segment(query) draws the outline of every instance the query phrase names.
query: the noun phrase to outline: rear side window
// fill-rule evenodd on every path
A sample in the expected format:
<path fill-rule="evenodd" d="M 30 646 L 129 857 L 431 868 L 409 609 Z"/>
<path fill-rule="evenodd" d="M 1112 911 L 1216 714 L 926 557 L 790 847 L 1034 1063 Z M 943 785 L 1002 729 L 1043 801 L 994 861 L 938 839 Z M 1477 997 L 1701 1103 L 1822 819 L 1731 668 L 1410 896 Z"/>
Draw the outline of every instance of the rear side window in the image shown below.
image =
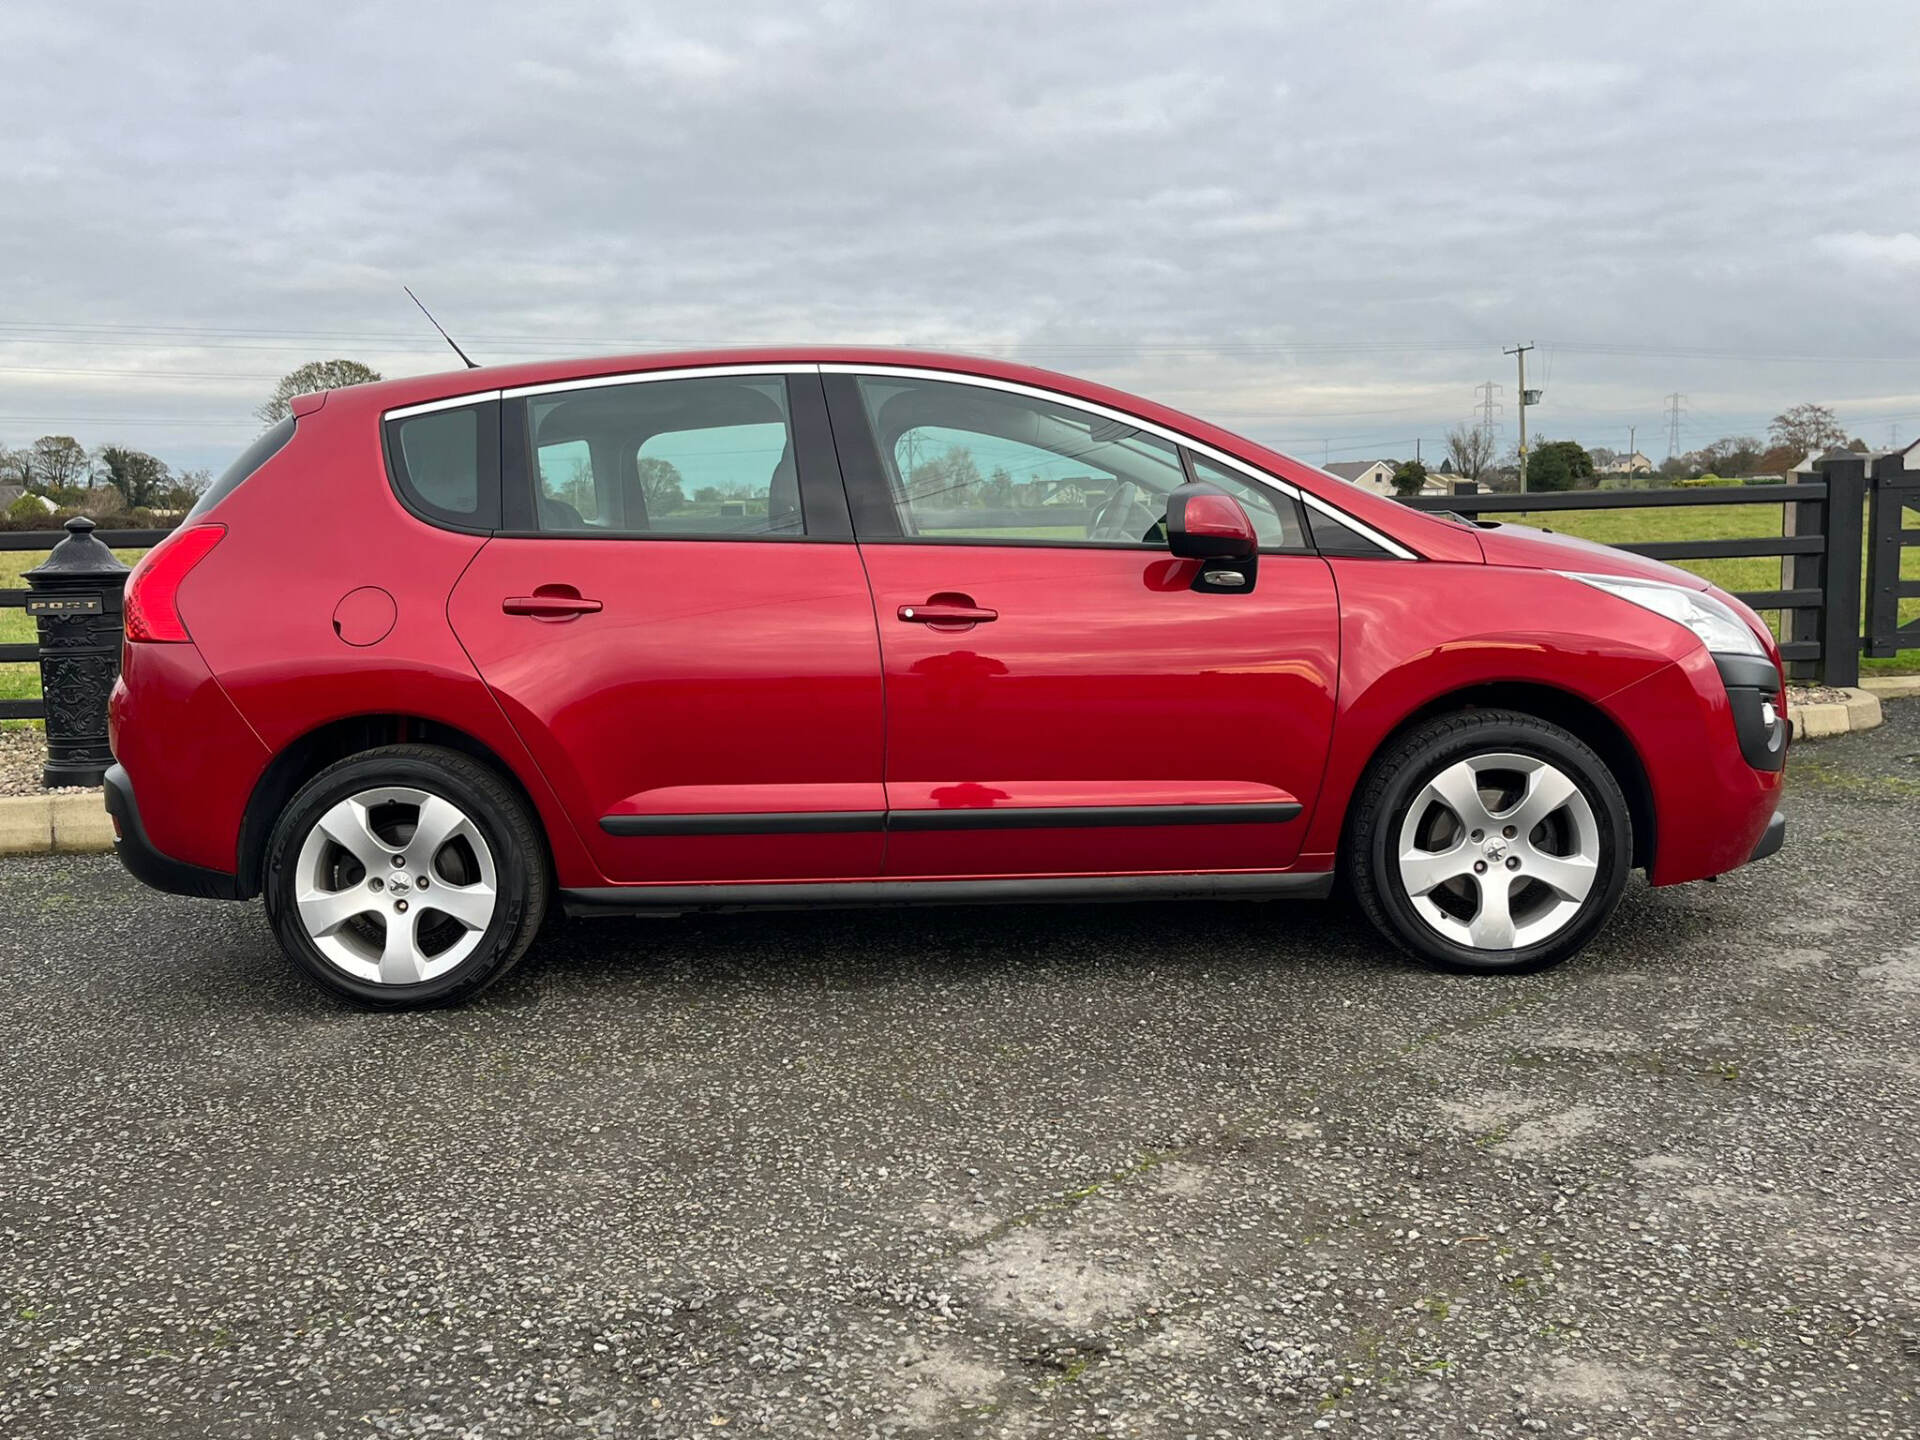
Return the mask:
<path fill-rule="evenodd" d="M 533 394 L 524 401 L 536 528 L 543 533 L 698 538 L 800 537 L 805 534 L 788 390 L 782 377 L 735 376 L 640 382 Z"/>
<path fill-rule="evenodd" d="M 398 417 L 386 422 L 387 459 L 394 482 L 408 509 L 435 524 L 463 530 L 490 531 L 499 526 L 499 403 L 489 402 Z"/>
<path fill-rule="evenodd" d="M 295 433 L 297 419 L 290 415 L 261 433 L 201 495 L 191 508 L 182 524 L 188 524 L 202 517 L 226 498 L 289 442 Z"/>

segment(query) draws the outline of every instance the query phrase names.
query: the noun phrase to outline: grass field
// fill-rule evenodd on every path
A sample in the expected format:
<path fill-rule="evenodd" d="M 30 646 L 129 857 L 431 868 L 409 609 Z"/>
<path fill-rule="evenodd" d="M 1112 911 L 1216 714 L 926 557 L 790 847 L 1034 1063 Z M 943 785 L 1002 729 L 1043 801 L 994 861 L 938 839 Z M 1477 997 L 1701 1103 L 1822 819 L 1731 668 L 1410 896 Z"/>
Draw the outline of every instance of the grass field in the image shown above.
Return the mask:
<path fill-rule="evenodd" d="M 1486 518 L 1531 525 L 1598 542 L 1611 544 L 1778 536 L 1783 509 L 1774 505 L 1672 506 L 1638 510 L 1598 510 L 1490 515 Z M 1731 592 L 1781 589 L 1782 561 L 1778 556 L 1735 560 L 1686 560 L 1673 563 Z M 1909 650 L 1889 659 L 1862 658 L 1862 670 L 1869 673 L 1907 673 L 1920 671 L 1920 650 Z M 1902 554 L 1903 578 L 1920 581 L 1920 548 L 1910 548 Z M 1902 601 L 1901 622 L 1920 620 L 1920 600 Z M 1764 617 L 1778 632 L 1779 612 L 1767 612 Z"/>
<path fill-rule="evenodd" d="M 1771 505 L 1678 507 L 1638 510 L 1605 510 L 1506 515 L 1496 517 L 1605 543 L 1618 543 L 1751 537 L 1778 533 L 1780 510 Z M 1780 588 L 1781 562 L 1777 557 L 1739 560 L 1676 562 L 1682 567 L 1734 592 Z M 39 696 L 39 674 L 35 665 L 0 665 L 0 699 L 30 698 Z M 0 589 L 23 588 L 22 573 L 43 561 L 45 552 L 0 552 Z M 0 609 L 0 643 L 28 642 L 36 638 L 33 622 L 19 609 Z M 1864 671 L 1890 673 L 1920 672 L 1920 650 L 1911 650 L 1889 659 L 1862 659 Z M 1080 527 L 1039 527 L 1005 532 L 1007 538 L 1080 538 Z M 1909 548 L 1903 556 L 1903 576 L 1920 581 L 1920 548 Z M 1920 619 L 1920 600 L 1903 601 L 1902 622 Z M 122 561 L 131 565 L 141 551 L 115 551 Z M 1768 614 L 1767 619 L 1778 627 L 1778 614 Z"/>
<path fill-rule="evenodd" d="M 35 664 L 0 664 L 0 699 L 31 699 L 40 696 L 39 669 Z M 46 557 L 46 551 L 0 551 L 0 589 L 25 589 L 24 572 L 42 563 Z M 0 644 L 29 643 L 37 639 L 36 624 L 20 608 L 0 608 Z M 124 563 L 131 565 L 143 552 L 138 550 L 116 550 L 115 554 Z M 40 722 L 0 721 L 0 727 L 36 724 Z"/>

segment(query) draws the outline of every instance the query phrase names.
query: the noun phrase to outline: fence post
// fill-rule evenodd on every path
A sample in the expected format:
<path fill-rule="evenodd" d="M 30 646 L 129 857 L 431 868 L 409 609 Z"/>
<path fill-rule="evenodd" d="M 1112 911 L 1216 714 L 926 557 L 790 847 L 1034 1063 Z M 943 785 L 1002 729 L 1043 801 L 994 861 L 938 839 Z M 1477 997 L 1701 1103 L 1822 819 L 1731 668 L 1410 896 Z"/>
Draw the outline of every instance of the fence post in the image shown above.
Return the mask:
<path fill-rule="evenodd" d="M 42 783 L 48 788 L 98 785 L 112 761 L 107 734 L 107 701 L 119 672 L 124 584 L 129 571 L 105 544 L 93 536 L 94 522 L 83 516 L 66 521 L 67 537 L 54 546 L 47 559 L 24 576 L 31 590 L 26 609 L 37 618 L 48 750 Z"/>
<path fill-rule="evenodd" d="M 1823 530 L 1822 578 L 1823 598 L 1820 613 L 1821 681 L 1830 686 L 1850 687 L 1859 684 L 1862 625 L 1862 561 L 1864 541 L 1863 524 L 1866 495 L 1866 457 L 1856 453 L 1822 460 L 1820 468 L 1828 487 Z"/>
<path fill-rule="evenodd" d="M 1824 565 L 1824 555 L 1816 553 L 1785 556 L 1782 561 L 1781 588 L 1789 590 L 1820 589 Z M 1783 537 L 1793 537 L 1823 534 L 1825 504 L 1821 501 L 1798 501 L 1783 505 Z M 1814 611 L 1789 609 L 1782 612 L 1782 642 L 1818 643 L 1821 637 L 1820 616 Z M 1791 661 L 1785 666 L 1789 680 L 1804 682 L 1814 680 L 1818 671 L 1818 661 Z M 1786 478 L 1788 486 L 1821 478 L 1818 472 L 1803 472 L 1796 469 L 1789 472 Z"/>
<path fill-rule="evenodd" d="M 1920 491 L 1909 482 L 1905 453 L 1896 451 L 1876 456 L 1871 473 L 1867 547 L 1865 653 L 1872 657 L 1889 657 L 1898 653 L 1899 591 L 1901 576 L 1903 509 L 1909 502 L 1920 506 Z"/>

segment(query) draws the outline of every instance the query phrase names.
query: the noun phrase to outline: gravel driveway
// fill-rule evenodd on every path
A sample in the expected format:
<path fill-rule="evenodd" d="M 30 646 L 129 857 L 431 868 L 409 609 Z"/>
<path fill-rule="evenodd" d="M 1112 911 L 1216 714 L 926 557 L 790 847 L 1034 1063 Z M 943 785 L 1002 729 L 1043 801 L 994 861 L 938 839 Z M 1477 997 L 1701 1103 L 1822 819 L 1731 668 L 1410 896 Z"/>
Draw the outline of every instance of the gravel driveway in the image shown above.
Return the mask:
<path fill-rule="evenodd" d="M 1886 728 L 1796 750 L 1786 852 L 1718 884 L 1630 895 L 1587 955 L 1545 977 L 1471 982 L 1416 971 L 1332 905 L 1075 907 L 569 923 L 474 1009 L 390 1018 L 341 1010 L 301 984 L 274 952 L 258 910 L 146 895 L 105 858 L 0 862 L 0 1434 L 8 1437 L 921 1435 L 966 1436 L 1568 1435 L 1887 1436 L 1920 1432 L 1920 705 L 1891 704 Z"/>

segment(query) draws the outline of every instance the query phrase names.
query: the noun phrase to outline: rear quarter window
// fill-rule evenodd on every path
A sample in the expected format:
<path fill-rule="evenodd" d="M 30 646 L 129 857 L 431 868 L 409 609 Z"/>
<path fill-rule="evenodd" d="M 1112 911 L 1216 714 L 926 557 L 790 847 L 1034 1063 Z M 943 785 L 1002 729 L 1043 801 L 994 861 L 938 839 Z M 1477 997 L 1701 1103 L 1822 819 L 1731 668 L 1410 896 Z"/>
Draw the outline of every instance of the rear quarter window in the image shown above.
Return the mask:
<path fill-rule="evenodd" d="M 487 402 L 396 417 L 385 423 L 385 446 L 390 476 L 403 503 L 419 517 L 444 528 L 488 532 L 498 528 L 500 511 L 499 402 Z"/>
<path fill-rule="evenodd" d="M 189 511 L 182 524 L 189 524 L 199 519 L 228 497 L 292 439 L 296 428 L 296 418 L 290 415 L 272 426 L 255 439 L 201 495 Z"/>

